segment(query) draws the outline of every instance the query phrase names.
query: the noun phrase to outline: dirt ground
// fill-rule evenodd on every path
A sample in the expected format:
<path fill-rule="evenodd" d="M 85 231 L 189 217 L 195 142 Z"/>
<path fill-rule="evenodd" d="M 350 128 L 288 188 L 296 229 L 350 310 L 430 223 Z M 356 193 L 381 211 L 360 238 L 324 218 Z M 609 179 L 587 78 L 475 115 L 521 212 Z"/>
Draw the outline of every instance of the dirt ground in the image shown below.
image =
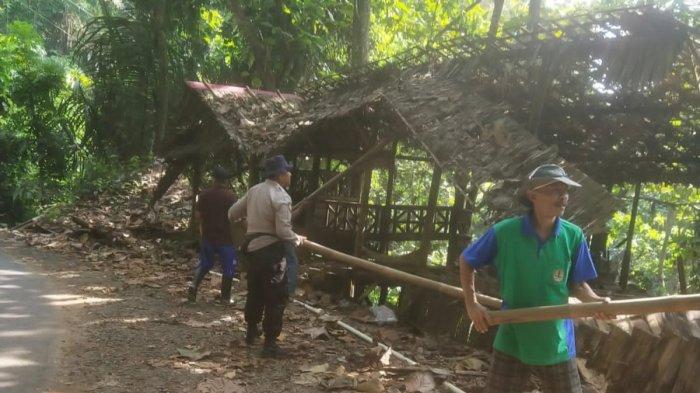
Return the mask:
<path fill-rule="evenodd" d="M 153 266 L 153 271 L 141 270 L 138 278 L 104 263 L 98 265 L 30 247 L 5 235 L 0 244 L 4 251 L 44 274 L 54 283 L 56 304 L 68 332 L 62 345 L 56 380 L 50 392 L 308 392 L 335 390 L 373 391 L 430 391 L 431 384 L 437 385 L 446 377 L 466 391 L 479 391 L 484 382 L 487 355 L 480 351 L 439 351 L 440 343 L 429 337 L 420 338 L 401 328 L 371 325 L 363 321 L 364 308 L 346 304 L 346 309 L 330 314 L 357 316 L 346 320 L 368 334 L 405 348 L 404 354 L 435 368 L 431 371 L 407 366 L 394 358 L 386 366 L 380 361 L 384 351 L 356 338 L 337 326 L 332 316 L 320 317 L 294 302 L 287 308 L 282 344 L 292 355 L 286 360 L 263 359 L 259 356 L 260 346 L 247 347 L 243 341 L 245 328 L 242 311 L 245 297 L 245 283 L 235 283 L 234 305 L 225 307 L 213 302 L 219 288 L 216 275 L 202 287 L 198 302 L 193 305 L 183 302 L 191 266 Z M 323 303 L 330 300 L 322 294 L 316 304 L 329 309 L 340 307 Z M 462 354 L 443 360 L 439 353 Z M 448 362 L 453 369 L 442 369 Z"/>

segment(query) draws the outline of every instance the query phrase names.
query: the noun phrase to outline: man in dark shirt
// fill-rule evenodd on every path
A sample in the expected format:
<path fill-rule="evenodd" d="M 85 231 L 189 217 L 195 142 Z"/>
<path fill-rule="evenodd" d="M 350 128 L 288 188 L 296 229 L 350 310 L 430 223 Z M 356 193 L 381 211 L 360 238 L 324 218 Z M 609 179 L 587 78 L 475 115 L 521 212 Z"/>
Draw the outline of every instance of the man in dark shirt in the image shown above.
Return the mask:
<path fill-rule="evenodd" d="M 194 278 L 188 290 L 188 300 L 192 302 L 196 301 L 197 290 L 203 278 L 213 266 L 215 254 L 219 256 L 223 267 L 221 289 L 221 294 L 219 301 L 223 304 L 230 304 L 231 287 L 236 265 L 236 253 L 231 237 L 230 226 L 227 215 L 228 209 L 235 203 L 237 198 L 227 185 L 229 174 L 223 167 L 217 166 L 213 172 L 214 184 L 202 192 L 197 199 L 195 216 L 200 225 L 201 244 L 200 248 L 199 263 L 196 269 Z"/>

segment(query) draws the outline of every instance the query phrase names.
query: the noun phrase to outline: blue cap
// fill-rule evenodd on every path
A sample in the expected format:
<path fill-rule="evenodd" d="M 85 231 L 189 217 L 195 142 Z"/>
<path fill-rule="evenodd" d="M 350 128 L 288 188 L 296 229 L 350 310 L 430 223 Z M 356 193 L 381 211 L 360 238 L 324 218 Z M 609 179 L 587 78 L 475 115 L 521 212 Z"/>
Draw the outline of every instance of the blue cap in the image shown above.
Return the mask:
<path fill-rule="evenodd" d="M 277 155 L 267 159 L 265 162 L 265 176 L 267 177 L 281 174 L 285 172 L 291 171 L 293 168 L 286 160 L 283 155 Z"/>

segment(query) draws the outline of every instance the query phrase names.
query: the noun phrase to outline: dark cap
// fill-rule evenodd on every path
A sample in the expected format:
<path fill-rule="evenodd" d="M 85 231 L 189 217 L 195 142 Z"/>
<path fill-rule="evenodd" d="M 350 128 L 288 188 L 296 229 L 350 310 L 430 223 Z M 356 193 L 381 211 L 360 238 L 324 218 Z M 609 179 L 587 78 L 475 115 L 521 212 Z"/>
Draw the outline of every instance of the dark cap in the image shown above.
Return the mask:
<path fill-rule="evenodd" d="M 544 164 L 533 170 L 523 182 L 518 192 L 517 199 L 523 204 L 529 207 L 533 205 L 527 197 L 527 191 L 537 187 L 541 187 L 553 183 L 560 182 L 573 187 L 581 187 L 581 185 L 570 178 L 566 173 L 563 168 L 555 164 Z"/>
<path fill-rule="evenodd" d="M 230 173 L 223 167 L 219 165 L 218 165 L 213 169 L 212 174 L 213 178 L 216 180 L 224 182 L 230 179 Z"/>
<path fill-rule="evenodd" d="M 283 155 L 277 155 L 267 159 L 265 162 L 265 176 L 268 177 L 278 175 L 292 170 L 293 168 L 286 160 Z"/>

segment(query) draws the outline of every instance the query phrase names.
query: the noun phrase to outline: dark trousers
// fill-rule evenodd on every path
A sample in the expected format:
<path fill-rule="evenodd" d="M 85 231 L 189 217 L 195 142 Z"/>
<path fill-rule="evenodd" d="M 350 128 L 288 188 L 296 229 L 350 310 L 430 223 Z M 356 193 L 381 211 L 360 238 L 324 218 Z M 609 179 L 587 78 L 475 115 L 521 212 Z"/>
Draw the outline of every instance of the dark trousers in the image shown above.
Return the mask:
<path fill-rule="evenodd" d="M 546 393 L 581 393 L 582 389 L 576 360 L 572 359 L 555 365 L 540 366 L 526 365 L 516 358 L 499 351 L 494 350 L 493 359 L 485 392 L 490 393 L 517 393 L 524 392 L 530 375 L 534 374 L 538 376 L 542 383 L 542 390 Z"/>
<path fill-rule="evenodd" d="M 248 253 L 249 265 L 247 279 L 248 292 L 245 307 L 245 320 L 249 326 L 257 325 L 262 319 L 263 325 L 263 331 L 267 342 L 274 341 L 281 333 L 283 321 L 283 314 L 288 300 L 287 285 L 287 270 L 284 245 L 281 241 L 260 249 Z"/>

